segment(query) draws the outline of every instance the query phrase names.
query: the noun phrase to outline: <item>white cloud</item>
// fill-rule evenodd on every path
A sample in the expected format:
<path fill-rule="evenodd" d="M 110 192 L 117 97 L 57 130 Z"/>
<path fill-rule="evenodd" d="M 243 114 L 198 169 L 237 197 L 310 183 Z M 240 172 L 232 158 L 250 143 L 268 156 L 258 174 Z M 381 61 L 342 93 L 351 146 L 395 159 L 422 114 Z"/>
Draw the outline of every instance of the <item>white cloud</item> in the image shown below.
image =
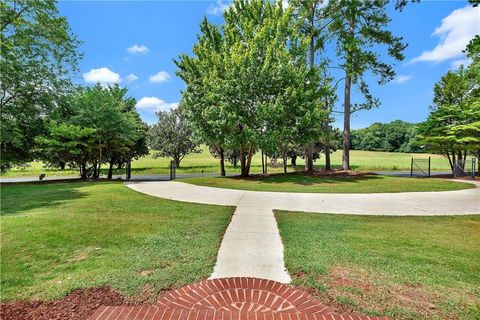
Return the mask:
<path fill-rule="evenodd" d="M 412 79 L 412 77 L 408 75 L 401 75 L 401 74 L 397 76 L 392 80 L 392 83 L 401 84 L 406 82 Z"/>
<path fill-rule="evenodd" d="M 83 74 L 83 79 L 88 83 L 100 83 L 104 85 L 112 84 L 114 83 L 118 83 L 121 81 L 120 76 L 118 73 L 114 72 L 109 69 L 105 67 L 100 68 L 96 69 L 91 69 L 90 71 Z"/>
<path fill-rule="evenodd" d="M 439 62 L 464 56 L 462 52 L 468 43 L 475 35 L 479 33 L 480 19 L 480 15 L 477 8 L 467 5 L 466 7 L 455 10 L 442 20 L 441 25 L 435 29 L 432 35 L 440 38 L 439 44 L 433 49 L 428 51 L 424 51 L 421 55 L 411 60 L 410 63 L 421 61 L 435 62 Z"/>
<path fill-rule="evenodd" d="M 212 15 L 220 15 L 232 5 L 232 2 L 230 1 L 221 0 L 217 0 L 215 4 L 214 5 L 210 5 L 207 10 L 207 14 Z"/>
<path fill-rule="evenodd" d="M 163 100 L 156 97 L 143 97 L 137 102 L 136 107 L 137 109 L 151 111 L 165 111 L 170 109 L 174 109 L 178 107 L 178 102 L 172 103 L 168 103 Z"/>
<path fill-rule="evenodd" d="M 146 46 L 142 45 L 138 45 L 136 44 L 127 49 L 128 53 L 132 54 L 141 53 L 145 53 L 149 52 L 149 50 Z"/>
<path fill-rule="evenodd" d="M 468 58 L 464 58 L 466 59 L 462 59 L 454 60 L 451 65 L 451 66 L 453 69 L 457 69 L 462 65 L 466 67 L 467 66 L 472 62 L 472 60 Z"/>
<path fill-rule="evenodd" d="M 170 76 L 166 71 L 160 71 L 154 75 L 150 76 L 149 79 L 150 82 L 155 82 L 159 83 L 169 81 L 167 80 L 171 77 Z"/>
<path fill-rule="evenodd" d="M 140 79 L 134 74 L 130 74 L 125 78 L 125 82 L 128 84 L 134 81 Z"/>

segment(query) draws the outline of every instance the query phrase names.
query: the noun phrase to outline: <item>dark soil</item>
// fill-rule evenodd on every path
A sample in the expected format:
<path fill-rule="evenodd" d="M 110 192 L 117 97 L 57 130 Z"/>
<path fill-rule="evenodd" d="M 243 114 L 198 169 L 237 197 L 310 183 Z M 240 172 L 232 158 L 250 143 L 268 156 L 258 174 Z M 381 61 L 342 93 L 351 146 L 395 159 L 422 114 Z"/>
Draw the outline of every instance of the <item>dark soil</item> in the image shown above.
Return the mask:
<path fill-rule="evenodd" d="M 100 288 L 77 289 L 73 291 L 61 299 L 53 301 L 44 301 L 40 300 L 28 301 L 14 301 L 0 304 L 0 318 L 3 320 L 41 320 L 68 319 L 73 320 L 88 319 L 101 305 L 110 305 L 108 306 L 134 304 L 130 299 L 124 296 L 114 289 L 107 287 L 98 287 Z"/>
<path fill-rule="evenodd" d="M 345 170 L 332 170 L 328 171 L 322 170 L 316 170 L 311 172 L 305 171 L 297 171 L 286 173 L 258 174 L 251 174 L 248 178 L 240 177 L 233 177 L 240 179 L 259 179 L 272 176 L 288 176 L 297 175 L 317 177 L 360 177 L 365 176 L 378 175 L 373 172 L 365 172 Z"/>

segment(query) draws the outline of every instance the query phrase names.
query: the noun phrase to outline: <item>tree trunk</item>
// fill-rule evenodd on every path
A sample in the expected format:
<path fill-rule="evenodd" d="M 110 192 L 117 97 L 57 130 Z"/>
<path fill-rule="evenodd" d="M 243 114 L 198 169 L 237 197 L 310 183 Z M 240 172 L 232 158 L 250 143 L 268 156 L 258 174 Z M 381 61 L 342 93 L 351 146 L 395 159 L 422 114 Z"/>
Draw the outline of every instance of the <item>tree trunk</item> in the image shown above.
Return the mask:
<path fill-rule="evenodd" d="M 477 153 L 477 175 L 480 176 L 480 149 Z"/>
<path fill-rule="evenodd" d="M 267 153 L 265 153 L 265 174 L 268 174 L 268 160 Z"/>
<path fill-rule="evenodd" d="M 250 172 L 251 164 L 253 153 L 253 151 L 254 147 L 252 143 L 250 143 L 249 151 L 248 154 L 248 158 L 246 168 L 246 176 L 248 177 Z"/>
<path fill-rule="evenodd" d="M 287 171 L 287 164 L 288 158 L 284 153 L 283 160 L 283 166 L 284 172 L 286 175 Z"/>
<path fill-rule="evenodd" d="M 60 162 L 60 170 L 63 170 L 61 171 L 65 170 L 65 168 L 66 164 L 64 162 Z"/>
<path fill-rule="evenodd" d="M 455 155 L 455 151 L 452 151 L 452 162 L 453 164 L 452 169 L 452 173 L 455 177 L 455 170 L 456 162 L 457 160 Z"/>
<path fill-rule="evenodd" d="M 241 175 L 242 177 L 246 177 L 247 176 L 246 171 L 246 158 L 244 153 L 243 146 L 240 146 L 240 159 L 241 171 Z"/>
<path fill-rule="evenodd" d="M 344 119 L 343 142 L 342 168 L 342 170 L 350 170 L 349 152 L 350 150 L 350 124 L 351 110 L 350 105 L 351 83 L 351 76 L 347 73 L 345 81 L 344 96 Z"/>
<path fill-rule="evenodd" d="M 83 180 L 87 180 L 87 173 L 86 166 L 86 162 L 82 162 L 80 171 L 81 173 L 81 177 Z"/>
<path fill-rule="evenodd" d="M 328 143 L 325 147 L 325 170 L 327 171 L 331 171 L 331 160 L 330 147 Z"/>
<path fill-rule="evenodd" d="M 265 174 L 265 165 L 264 156 L 264 152 L 262 148 L 261 152 L 262 168 L 262 174 Z"/>
<path fill-rule="evenodd" d="M 97 162 L 94 162 L 93 165 L 93 172 L 92 177 L 94 180 L 97 176 Z"/>
<path fill-rule="evenodd" d="M 453 171 L 454 166 L 452 161 L 450 153 L 447 150 L 446 152 L 447 158 L 449 162 L 450 167 L 453 175 L 454 172 Z"/>
<path fill-rule="evenodd" d="M 325 161 L 325 168 L 326 172 L 331 170 L 331 166 L 330 147 L 330 128 L 331 130 L 329 123 L 325 121 L 322 126 L 326 134 L 325 135 L 326 138 L 324 143 Z M 328 98 L 326 101 L 327 107 L 327 111 L 328 109 Z"/>
<path fill-rule="evenodd" d="M 314 170 L 313 165 L 313 154 L 314 144 L 312 143 L 307 146 L 306 156 L 305 169 L 305 170 L 310 172 Z"/>
<path fill-rule="evenodd" d="M 99 179 L 101 174 L 101 162 L 99 162 L 98 165 L 97 173 L 96 178 L 97 179 Z"/>
<path fill-rule="evenodd" d="M 310 22 L 310 33 L 311 31 L 310 37 L 309 54 L 309 58 L 310 70 L 312 70 L 315 66 L 315 36 L 314 32 L 315 22 L 315 4 L 311 13 Z M 313 156 L 314 144 L 310 143 L 307 147 L 305 166 L 305 170 L 310 172 L 314 170 L 313 165 Z"/>
<path fill-rule="evenodd" d="M 226 175 L 225 168 L 225 161 L 224 150 L 223 148 L 219 148 L 220 158 L 220 174 L 221 176 L 225 176 Z"/>
<path fill-rule="evenodd" d="M 291 164 L 292 166 L 296 166 L 296 164 L 297 156 L 295 155 L 294 154 L 291 158 Z"/>
<path fill-rule="evenodd" d="M 131 178 L 131 160 L 128 160 L 126 166 L 126 180 L 130 180 Z"/>
<path fill-rule="evenodd" d="M 110 180 L 112 179 L 113 175 L 113 165 L 114 161 L 112 158 L 109 163 L 109 167 L 107 179 Z"/>

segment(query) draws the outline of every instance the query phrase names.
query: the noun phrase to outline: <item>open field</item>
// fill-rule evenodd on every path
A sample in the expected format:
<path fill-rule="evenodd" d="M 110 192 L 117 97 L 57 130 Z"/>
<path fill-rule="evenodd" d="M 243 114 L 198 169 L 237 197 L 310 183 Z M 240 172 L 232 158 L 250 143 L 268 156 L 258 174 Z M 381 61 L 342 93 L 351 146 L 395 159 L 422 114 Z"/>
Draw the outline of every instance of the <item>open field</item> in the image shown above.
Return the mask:
<path fill-rule="evenodd" d="M 374 175 L 348 176 L 343 177 L 339 176 L 316 176 L 293 173 L 289 174 L 277 174 L 266 176 L 253 176 L 248 178 L 234 177 L 209 177 L 187 178 L 179 179 L 179 181 L 190 183 L 197 185 L 233 189 L 256 191 L 297 192 L 324 193 L 372 193 L 405 192 L 444 191 L 467 189 L 475 187 L 472 184 L 449 181 L 441 179 L 411 178 Z"/>
<path fill-rule="evenodd" d="M 138 193 L 117 182 L 103 183 L 76 183 L 25 184 L 1 186 L 1 271 L 2 301 L 39 298 L 50 299 L 61 297 L 74 288 L 86 288 L 106 285 L 115 288 L 128 295 L 141 294 L 152 299 L 161 290 L 188 284 L 208 277 L 212 272 L 221 239 L 233 212 L 233 208 L 176 202 L 157 198 Z"/>
<path fill-rule="evenodd" d="M 337 310 L 357 312 L 372 315 L 386 315 L 396 319 L 480 319 L 480 252 L 480 216 L 432 217 L 404 217 L 350 216 L 292 212 L 275 212 L 285 248 L 285 262 L 295 284 L 306 288 L 328 304 L 336 306 Z"/>
<path fill-rule="evenodd" d="M 353 170 L 366 171 L 410 171 L 410 157 L 423 158 L 432 157 L 432 170 L 443 171 L 450 171 L 448 160 L 440 155 L 421 154 L 362 151 L 353 150 L 351 153 L 351 162 Z M 219 162 L 211 155 L 206 147 L 202 147 L 202 152 L 188 155 L 185 158 L 181 163 L 181 167 L 176 171 L 179 173 L 219 173 Z M 170 160 L 166 158 L 161 158 L 155 159 L 150 155 L 132 162 L 132 174 L 136 175 L 145 174 L 167 174 L 169 171 L 169 164 Z M 59 171 L 51 169 L 43 168 L 42 163 L 35 162 L 30 164 L 25 170 L 13 169 L 4 174 L 3 177 L 28 176 L 37 176 L 42 173 L 52 176 L 55 175 L 76 175 L 78 171 L 72 170 Z M 256 173 L 261 172 L 261 156 L 257 152 L 252 161 L 252 173 Z M 342 150 L 339 150 L 332 154 L 332 163 L 334 167 L 340 167 Z M 239 173 L 241 168 L 232 166 L 227 162 L 226 170 L 230 173 Z M 297 159 L 297 168 L 289 167 L 290 172 L 296 169 L 303 170 L 304 161 L 300 158 Z M 316 161 L 316 169 L 322 169 L 324 164 L 324 159 L 322 154 L 322 158 Z M 282 172 L 283 168 L 269 168 L 269 172 Z M 116 170 L 115 174 L 123 174 L 125 170 Z M 103 173 L 107 173 L 106 165 L 104 166 Z"/>

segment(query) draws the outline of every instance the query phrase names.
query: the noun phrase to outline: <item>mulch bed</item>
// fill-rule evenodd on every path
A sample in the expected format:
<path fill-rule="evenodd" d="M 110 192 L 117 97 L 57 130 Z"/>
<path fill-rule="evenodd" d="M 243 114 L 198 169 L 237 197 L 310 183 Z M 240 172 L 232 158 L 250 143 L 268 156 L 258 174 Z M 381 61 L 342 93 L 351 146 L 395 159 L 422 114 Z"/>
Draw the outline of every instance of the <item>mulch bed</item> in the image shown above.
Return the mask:
<path fill-rule="evenodd" d="M 42 320 L 67 319 L 74 320 L 87 319 L 102 305 L 108 305 L 113 306 L 134 304 L 131 300 L 124 296 L 114 289 L 107 287 L 98 287 L 100 288 L 77 289 L 73 291 L 61 299 L 53 301 L 44 301 L 40 300 L 26 301 L 14 301 L 0 304 L 0 318 L 4 320 Z"/>
<path fill-rule="evenodd" d="M 435 175 L 430 176 L 432 177 L 425 176 L 421 178 L 438 178 L 451 179 L 464 180 L 468 181 L 472 181 L 474 180 L 470 177 L 472 176 L 454 177 L 453 174 L 437 174 Z M 476 180 L 478 180 L 478 176 L 477 175 Z"/>
<path fill-rule="evenodd" d="M 328 171 L 320 170 L 322 171 L 317 171 L 309 172 L 305 171 L 299 172 L 299 174 L 304 175 L 314 176 L 325 177 L 356 177 L 363 176 L 376 175 L 376 173 L 372 172 L 357 171 L 345 170 L 332 170 Z"/>
<path fill-rule="evenodd" d="M 322 170 L 316 170 L 311 172 L 305 171 L 295 171 L 287 173 L 257 174 L 252 174 L 248 177 L 240 177 L 235 176 L 234 178 L 241 179 L 259 179 L 271 176 L 286 176 L 297 175 L 317 177 L 360 177 L 365 176 L 378 175 L 373 172 L 366 172 L 362 171 L 362 172 L 357 171 L 345 170 L 332 170 L 328 171 Z"/>

